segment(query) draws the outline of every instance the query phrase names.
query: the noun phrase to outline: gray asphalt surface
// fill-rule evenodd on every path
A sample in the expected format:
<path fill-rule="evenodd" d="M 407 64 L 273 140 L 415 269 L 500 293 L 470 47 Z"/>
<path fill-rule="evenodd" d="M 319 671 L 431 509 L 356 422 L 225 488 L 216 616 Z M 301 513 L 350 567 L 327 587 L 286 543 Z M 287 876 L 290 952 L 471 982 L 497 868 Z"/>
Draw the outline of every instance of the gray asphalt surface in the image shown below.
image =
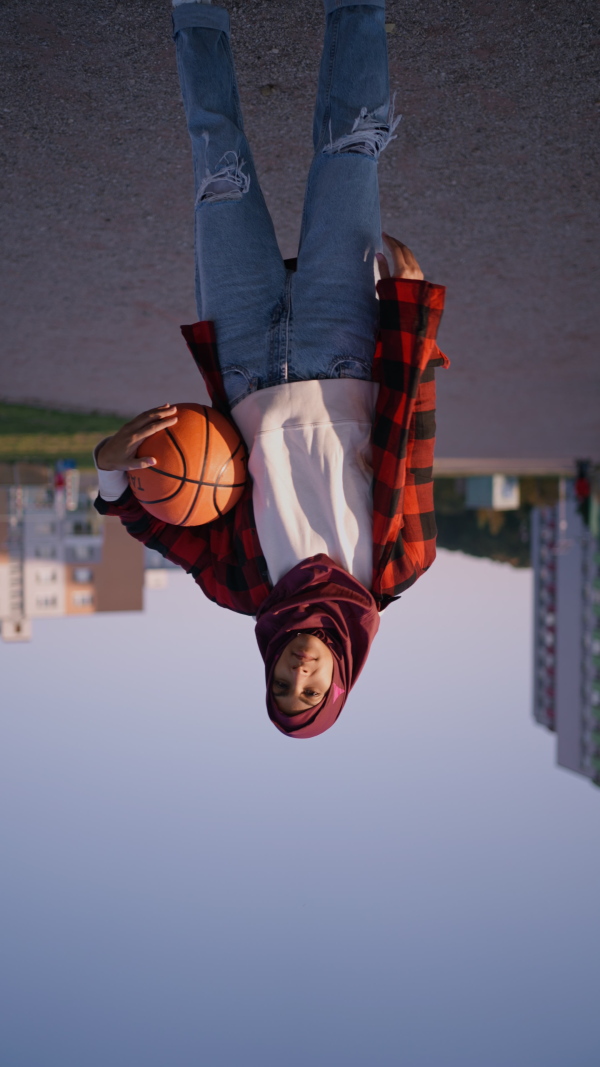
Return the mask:
<path fill-rule="evenodd" d="M 599 12 L 591 0 L 472 2 L 388 0 L 391 76 L 403 121 L 380 166 L 384 227 L 413 247 L 428 277 L 449 287 L 440 341 L 454 363 L 451 371 L 439 374 L 439 456 L 592 456 L 600 460 L 597 251 L 598 243 Z M 177 326 L 194 320 L 191 161 L 176 75 L 168 3 L 55 0 L 7 0 L 3 3 L 1 132 L 2 165 L 1 397 L 69 407 L 130 413 L 157 402 L 199 398 L 202 388 Z M 296 252 L 304 183 L 311 156 L 311 122 L 323 24 L 321 0 L 227 0 L 247 130 L 284 256 Z"/>

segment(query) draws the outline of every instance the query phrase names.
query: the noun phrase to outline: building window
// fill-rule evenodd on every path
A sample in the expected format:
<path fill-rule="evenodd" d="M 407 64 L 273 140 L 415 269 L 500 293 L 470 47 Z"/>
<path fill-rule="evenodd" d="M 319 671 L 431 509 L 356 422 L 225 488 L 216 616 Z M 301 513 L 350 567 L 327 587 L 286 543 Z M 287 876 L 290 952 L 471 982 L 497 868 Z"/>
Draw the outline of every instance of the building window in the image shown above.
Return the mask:
<path fill-rule="evenodd" d="M 68 546 L 67 553 L 68 561 L 95 561 L 97 552 L 95 545 L 78 544 Z"/>
<path fill-rule="evenodd" d="M 41 608 L 51 608 L 57 606 L 57 600 L 56 596 L 44 596 L 36 598 L 36 607 Z"/>
<path fill-rule="evenodd" d="M 92 524 L 88 521 L 78 521 L 80 520 L 72 522 L 71 531 L 73 535 L 89 535 L 93 534 Z"/>
<path fill-rule="evenodd" d="M 73 582 L 80 584 L 85 584 L 90 583 L 93 579 L 93 573 L 91 569 L 86 567 L 75 567 L 72 572 Z"/>
<path fill-rule="evenodd" d="M 36 526 L 36 534 L 41 537 L 50 536 L 54 535 L 56 531 L 55 523 L 37 523 Z"/>
<path fill-rule="evenodd" d="M 93 595 L 91 591 L 75 591 L 73 594 L 73 604 L 77 607 L 82 607 L 91 605 L 93 602 Z"/>
<path fill-rule="evenodd" d="M 44 570 L 35 572 L 35 580 L 37 584 L 47 584 L 56 582 L 58 579 L 58 574 L 56 570 Z"/>
<path fill-rule="evenodd" d="M 56 559 L 56 547 L 52 545 L 36 545 L 34 552 L 35 557 L 39 559 Z"/>

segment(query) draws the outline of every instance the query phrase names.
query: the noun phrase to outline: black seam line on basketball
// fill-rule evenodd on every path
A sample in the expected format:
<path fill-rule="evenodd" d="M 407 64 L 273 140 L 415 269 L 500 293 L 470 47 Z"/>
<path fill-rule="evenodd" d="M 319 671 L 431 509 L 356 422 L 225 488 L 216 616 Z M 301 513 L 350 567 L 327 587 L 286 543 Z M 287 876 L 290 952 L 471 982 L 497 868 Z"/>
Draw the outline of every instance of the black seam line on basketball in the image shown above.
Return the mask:
<path fill-rule="evenodd" d="M 217 492 L 219 488 L 228 488 L 225 486 L 220 486 L 220 479 L 223 473 L 230 462 L 232 462 L 240 446 L 241 442 L 239 440 L 238 445 L 232 455 L 226 459 L 218 473 L 216 481 L 214 484 L 213 493 L 213 505 L 219 516 L 222 517 L 223 513 L 219 507 L 217 501 Z"/>
<path fill-rule="evenodd" d="M 177 489 L 171 494 L 165 497 L 157 498 L 153 500 L 144 500 L 143 504 L 151 504 L 168 502 L 174 499 L 182 489 L 185 483 L 187 472 L 187 468 L 185 456 L 175 439 L 167 427 L 165 432 L 179 454 L 183 468 L 183 476 Z M 151 467 L 146 470 L 156 470 Z"/>
<path fill-rule="evenodd" d="M 213 504 L 219 516 L 222 517 L 225 513 L 221 511 L 217 503 L 216 494 L 218 489 L 241 488 L 245 487 L 246 482 L 241 483 L 227 484 L 222 483 L 214 486 L 213 493 Z M 208 485 L 212 483 L 204 483 Z"/>
<path fill-rule="evenodd" d="M 146 470 L 166 477 L 191 484 L 199 484 L 207 486 L 213 486 L 219 483 L 207 481 L 201 483 L 194 479 L 186 477 L 187 478 L 181 478 L 177 475 L 153 466 L 153 467 L 146 468 Z M 245 481 L 241 483 L 226 484 L 222 483 L 220 487 L 225 488 L 235 488 L 245 485 Z"/>
<path fill-rule="evenodd" d="M 182 461 L 183 469 L 182 479 L 186 481 L 187 475 L 187 467 L 186 458 L 176 439 L 167 427 L 166 433 L 178 452 Z"/>
<path fill-rule="evenodd" d="M 173 500 L 181 491 L 184 486 L 185 482 L 183 480 L 180 485 L 176 488 L 174 492 L 169 495 L 154 499 L 148 500 L 144 499 L 139 501 L 144 505 L 167 502 Z"/>
<path fill-rule="evenodd" d="M 206 429 L 204 454 L 200 478 L 196 488 L 193 499 L 187 512 L 184 518 L 181 520 L 180 525 L 185 525 L 195 506 L 203 481 L 207 460 L 209 446 L 210 428 L 210 423 L 204 410 L 205 423 Z"/>

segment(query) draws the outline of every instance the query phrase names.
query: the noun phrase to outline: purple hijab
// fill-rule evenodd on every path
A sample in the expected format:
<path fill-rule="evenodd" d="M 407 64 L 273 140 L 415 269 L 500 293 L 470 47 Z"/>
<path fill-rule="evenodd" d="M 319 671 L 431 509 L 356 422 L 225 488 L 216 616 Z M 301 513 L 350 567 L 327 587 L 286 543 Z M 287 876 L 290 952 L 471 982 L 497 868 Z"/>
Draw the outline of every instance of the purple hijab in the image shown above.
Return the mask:
<path fill-rule="evenodd" d="M 364 586 L 323 553 L 302 561 L 280 580 L 258 610 L 255 633 L 260 652 L 265 664 L 268 715 L 281 732 L 297 738 L 314 737 L 330 728 L 337 719 L 343 708 L 348 694 L 355 683 L 367 659 L 371 644 L 379 628 L 379 616 L 373 596 Z M 298 631 L 310 632 L 325 642 L 332 652 L 334 665 L 332 683 L 327 695 L 319 705 L 293 715 L 286 715 L 279 710 L 271 691 L 272 680 L 276 662 L 284 648 Z"/>

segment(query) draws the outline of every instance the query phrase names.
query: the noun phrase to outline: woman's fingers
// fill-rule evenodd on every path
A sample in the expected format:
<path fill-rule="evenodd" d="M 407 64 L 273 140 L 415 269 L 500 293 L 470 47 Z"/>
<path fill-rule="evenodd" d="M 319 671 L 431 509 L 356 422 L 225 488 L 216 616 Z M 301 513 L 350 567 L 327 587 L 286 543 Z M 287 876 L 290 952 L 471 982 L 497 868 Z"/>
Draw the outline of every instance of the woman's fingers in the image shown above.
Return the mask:
<path fill-rule="evenodd" d="M 144 469 L 156 465 L 156 459 L 150 456 L 141 458 L 136 457 L 129 461 L 127 468 L 129 470 L 133 470 Z"/>
<path fill-rule="evenodd" d="M 141 427 L 151 423 L 155 424 L 160 423 L 166 418 L 171 417 L 177 412 L 177 408 L 173 405 L 165 404 L 158 408 L 150 409 L 137 416 L 125 425 L 130 431 L 137 431 Z"/>
<path fill-rule="evenodd" d="M 420 270 L 419 265 L 413 253 L 410 249 L 403 245 L 403 254 L 405 261 L 407 265 L 410 270 Z"/>
<path fill-rule="evenodd" d="M 400 241 L 392 237 L 388 233 L 383 233 L 382 236 L 392 255 L 394 266 L 394 277 L 416 280 L 422 280 L 424 276 L 418 263 L 415 256 L 409 248 Z"/>
<path fill-rule="evenodd" d="M 376 258 L 378 263 L 379 269 L 379 274 L 381 279 L 388 279 L 390 276 L 390 272 L 388 263 L 386 257 L 383 253 L 376 253 Z"/>
<path fill-rule="evenodd" d="M 131 435 L 132 443 L 134 441 L 138 443 L 150 436 L 177 423 L 178 419 L 177 415 L 162 418 L 160 421 L 155 420 L 149 421 L 137 427 Z"/>
<path fill-rule="evenodd" d="M 159 420 L 165 417 L 168 417 L 177 412 L 177 406 L 169 404 L 164 404 L 157 408 L 151 409 L 146 413 L 147 416 Z"/>
<path fill-rule="evenodd" d="M 111 437 L 107 439 L 98 453 L 97 459 L 99 468 L 106 470 L 135 470 L 156 465 L 156 459 L 151 456 L 137 457 L 136 453 L 143 441 L 160 431 L 174 425 L 178 420 L 177 409 L 174 405 L 165 404 L 144 412 L 124 425 Z"/>
<path fill-rule="evenodd" d="M 382 236 L 392 255 L 395 274 L 403 271 L 406 266 L 405 254 L 406 248 L 400 241 L 385 233 Z"/>
<path fill-rule="evenodd" d="M 151 409 L 138 417 L 145 422 L 161 423 L 165 418 L 171 417 L 177 413 L 177 408 L 173 405 L 164 405 L 156 409 Z"/>

